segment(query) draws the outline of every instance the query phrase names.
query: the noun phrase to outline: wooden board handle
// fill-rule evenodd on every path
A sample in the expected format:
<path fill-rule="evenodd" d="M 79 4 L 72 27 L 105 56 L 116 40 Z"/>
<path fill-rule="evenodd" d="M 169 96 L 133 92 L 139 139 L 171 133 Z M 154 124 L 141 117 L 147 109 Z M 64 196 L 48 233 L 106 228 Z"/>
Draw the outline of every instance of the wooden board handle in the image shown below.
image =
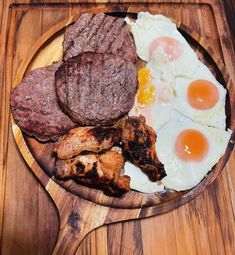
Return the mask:
<path fill-rule="evenodd" d="M 90 232 L 96 228 L 105 224 L 126 220 L 139 218 L 139 216 L 141 209 L 120 209 L 103 206 L 93 203 L 78 197 L 68 192 L 57 184 L 53 179 L 50 179 L 45 188 L 53 200 L 57 208 L 59 213 L 60 223 L 60 228 L 58 237 L 57 242 L 52 253 L 53 255 L 62 254 L 75 254 L 80 244 L 86 235 Z M 151 212 L 150 214 L 147 216 L 151 216 Z"/>
<path fill-rule="evenodd" d="M 88 233 L 94 229 L 104 224 L 109 208 L 97 205 L 93 203 L 80 198 L 66 191 L 51 179 L 46 186 L 46 189 L 52 198 L 58 210 L 60 219 L 60 228 L 57 242 L 55 246 L 52 254 L 74 254 L 78 248 L 81 242 Z"/>
<path fill-rule="evenodd" d="M 52 253 L 53 255 L 62 254 L 75 254 L 80 244 L 87 234 L 94 229 L 103 224 L 101 217 L 100 219 L 89 213 L 94 212 L 89 206 L 84 205 L 84 203 L 78 198 L 76 203 L 80 205 L 85 210 L 83 214 L 84 215 L 78 214 L 78 210 L 66 211 L 65 215 L 60 215 L 60 228 L 58 238 L 55 246 Z M 103 212 L 97 212 L 99 216 L 104 216 Z"/>
<path fill-rule="evenodd" d="M 77 222 L 77 215 L 75 214 L 70 216 L 70 224 L 68 221 L 65 226 L 61 227 L 61 224 L 60 226 L 60 230 L 58 238 L 55 246 L 53 250 L 52 255 L 65 254 L 75 254 L 80 244 L 84 238 L 91 230 L 86 232 L 87 231 L 79 231 L 77 234 Z M 72 227 L 73 222 L 76 224 Z M 71 232 L 69 235 L 69 231 Z"/>

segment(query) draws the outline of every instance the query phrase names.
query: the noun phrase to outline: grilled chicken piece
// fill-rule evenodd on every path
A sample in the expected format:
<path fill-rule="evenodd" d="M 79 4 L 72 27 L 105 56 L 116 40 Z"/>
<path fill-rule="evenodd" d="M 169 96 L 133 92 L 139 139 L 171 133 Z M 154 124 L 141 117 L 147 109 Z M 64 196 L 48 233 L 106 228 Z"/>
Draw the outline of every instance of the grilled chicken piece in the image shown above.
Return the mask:
<path fill-rule="evenodd" d="M 53 151 L 57 153 L 57 157 L 63 159 L 68 159 L 73 157 L 79 154 L 84 151 L 99 152 L 105 149 L 108 149 L 114 145 L 119 143 L 121 138 L 121 129 L 110 127 L 103 127 L 80 127 L 70 130 L 68 134 L 64 136 L 58 141 L 55 143 Z"/>
<path fill-rule="evenodd" d="M 158 158 L 155 150 L 156 134 L 152 128 L 145 124 L 145 119 L 142 115 L 138 117 L 130 117 L 123 122 L 122 129 L 122 137 L 123 147 L 124 153 L 129 160 L 136 165 L 141 168 L 142 171 L 148 176 L 150 180 L 154 181 L 162 179 L 166 174 L 161 163 Z"/>
<path fill-rule="evenodd" d="M 102 154 L 96 154 L 92 153 L 84 155 L 79 155 L 74 158 L 65 160 L 59 159 L 56 162 L 56 171 L 54 175 L 56 179 L 67 179 L 72 178 L 76 181 L 90 185 L 96 186 L 102 188 L 105 193 L 112 195 L 119 196 L 126 192 L 130 191 L 130 177 L 125 175 L 124 176 L 120 176 L 122 170 L 124 166 L 124 157 L 116 151 L 108 151 Z"/>

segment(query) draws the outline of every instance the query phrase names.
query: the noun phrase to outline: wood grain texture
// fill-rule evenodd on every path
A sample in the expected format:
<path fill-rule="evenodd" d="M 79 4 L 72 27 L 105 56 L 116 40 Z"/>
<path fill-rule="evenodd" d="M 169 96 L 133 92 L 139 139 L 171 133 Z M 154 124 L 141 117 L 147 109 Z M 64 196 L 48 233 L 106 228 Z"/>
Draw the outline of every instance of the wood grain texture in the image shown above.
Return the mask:
<path fill-rule="evenodd" d="M 234 48 L 235 46 L 235 16 L 234 12 L 235 8 L 235 1 L 225 0 L 224 3 L 224 8 L 226 13 L 228 24 L 230 28 L 231 33 L 229 34 L 231 34 L 231 38 L 233 43 Z"/>
<path fill-rule="evenodd" d="M 124 195 L 122 199 L 105 196 L 102 191 L 99 191 L 77 184 L 73 180 L 57 182 L 63 187 L 80 197 L 100 205 L 109 206 L 117 208 L 141 208 L 150 207 L 149 212 L 142 210 L 140 215 L 152 215 L 152 212 L 165 212 L 182 204 L 190 200 L 199 194 L 220 172 L 225 162 L 225 157 L 221 163 L 217 165 L 213 172 L 199 185 L 194 189 L 189 192 L 179 192 L 167 191 L 161 194 L 143 194 L 132 191 Z M 37 40 L 30 50 L 17 71 L 16 78 L 13 83 L 13 87 L 17 85 L 22 79 L 26 72 L 36 68 L 49 65 L 54 61 L 60 61 L 62 58 L 62 46 L 64 27 L 75 21 L 79 16 L 73 15 L 53 26 Z M 16 142 L 26 161 L 32 170 L 45 187 L 49 179 L 45 176 L 44 171 L 51 177 L 54 170 L 54 164 L 55 158 L 52 153 L 53 143 L 40 143 L 36 140 L 27 136 L 23 136 L 19 128 L 13 123 L 13 131 Z M 228 126 L 231 130 L 235 130 L 235 122 L 232 117 L 235 113 L 233 109 L 235 94 L 231 81 L 222 62 L 214 51 L 200 35 L 190 28 L 178 22 L 178 26 L 186 38 L 191 43 L 198 55 L 205 64 L 210 67 L 222 84 L 224 78 L 230 95 L 230 104 L 226 104 L 226 110 L 229 122 Z M 93 9 L 94 8 L 82 10 L 84 12 L 111 12 L 117 9 L 108 7 L 107 8 Z M 120 17 L 130 9 L 126 7 L 122 9 L 126 12 L 115 13 Z M 151 11 L 154 11 L 154 7 L 152 7 Z M 133 12 L 133 7 L 130 7 Z M 213 56 L 214 60 L 210 57 Z"/>
<path fill-rule="evenodd" d="M 222 174 L 203 194 L 186 205 L 169 213 L 149 219 L 116 224 L 97 229 L 86 237 L 76 254 L 203 254 L 233 254 L 235 249 L 234 244 L 234 205 L 234 178 L 232 170 L 234 166 L 234 153 Z M 3 171 L 1 171 L 1 192 L 0 217 L 4 219 L 1 234 L 2 254 L 48 254 L 52 249 L 57 232 L 57 217 L 53 205 L 32 175 L 19 154 L 12 139 L 12 134 L 8 130 L 9 107 L 8 103 L 9 93 L 9 83 L 15 77 L 9 77 L 5 71 L 1 91 L 5 93 L 0 104 L 6 109 L 1 114 L 1 139 L 1 153 L 3 165 Z M 197 31 L 206 38 L 211 38 L 213 47 L 226 63 L 227 68 L 232 75 L 234 71 L 233 53 L 230 40 L 225 44 L 225 38 L 220 36 L 228 36 L 223 13 L 218 3 L 213 7 L 206 5 L 200 6 L 179 4 L 159 4 L 159 11 L 182 21 Z M 4 58 L 5 54 L 1 48 L 1 68 L 9 70 L 13 65 L 13 73 L 16 74 L 16 70 L 35 40 L 51 26 L 57 23 L 69 14 L 75 13 L 79 7 L 75 6 L 65 9 L 60 6 L 55 8 L 51 6 L 41 6 L 32 8 L 29 6 L 17 6 L 17 11 L 13 16 L 17 22 L 17 33 L 14 52 L 8 52 L 14 59 L 13 64 Z M 209 20 L 209 28 L 202 25 Z M 22 40 L 20 44 L 16 40 Z M 7 48 L 11 49 L 9 43 Z M 20 222 L 24 225 L 16 224 Z"/>
<path fill-rule="evenodd" d="M 74 254 L 83 238 L 91 231 L 99 226 L 119 221 L 138 218 L 142 218 L 163 213 L 173 209 L 189 201 L 202 192 L 213 180 L 221 171 L 223 166 L 226 162 L 226 157 L 223 158 L 205 180 L 189 192 L 166 192 L 160 195 L 150 194 L 152 195 L 142 194 L 132 191 L 126 194 L 122 199 L 105 196 L 102 191 L 88 188 L 77 184 L 72 181 L 58 183 L 69 191 L 77 195 L 77 197 L 65 191 L 51 179 L 46 176 L 43 170 L 50 176 L 54 168 L 54 157 L 52 157 L 53 143 L 43 144 L 38 142 L 34 139 L 22 135 L 20 129 L 16 126 L 12 120 L 13 133 L 17 144 L 25 160 L 31 169 L 48 192 L 52 198 L 58 209 L 60 218 L 60 229 L 59 236 L 52 254 Z M 65 26 L 76 20 L 77 16 L 71 16 L 52 27 L 36 41 L 21 64 L 17 72 L 13 87 L 22 80 L 25 73 L 35 68 L 45 66 L 50 64 L 54 61 L 61 60 L 62 54 L 62 33 Z M 228 119 L 232 121 L 228 124 L 229 129 L 235 130 L 235 123 L 231 117 L 235 114 L 233 109 L 235 94 L 233 86 L 224 66 L 217 55 L 209 45 L 198 33 L 182 24 L 178 23 L 179 28 L 192 45 L 199 56 L 212 70 L 216 75 L 218 80 L 225 79 L 230 96 L 230 104 L 226 106 Z M 99 11 L 109 12 L 113 11 L 108 8 Z M 227 158 L 230 152 L 229 146 L 227 152 Z M 207 49 L 209 53 L 203 49 L 201 45 Z M 89 9 L 92 13 L 95 10 Z M 214 60 L 209 56 L 213 56 Z M 231 111 L 231 116 L 228 115 Z M 110 206 L 115 208 L 109 208 Z"/>

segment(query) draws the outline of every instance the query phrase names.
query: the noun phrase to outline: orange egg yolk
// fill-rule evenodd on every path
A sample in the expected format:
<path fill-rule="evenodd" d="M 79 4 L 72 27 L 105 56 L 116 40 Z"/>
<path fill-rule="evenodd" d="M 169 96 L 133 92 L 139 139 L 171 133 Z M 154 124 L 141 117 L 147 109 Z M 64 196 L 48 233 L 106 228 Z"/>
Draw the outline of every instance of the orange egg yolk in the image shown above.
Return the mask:
<path fill-rule="evenodd" d="M 182 55 L 183 49 L 180 42 L 173 38 L 164 36 L 163 37 L 159 37 L 152 41 L 149 47 L 149 51 L 150 55 L 151 56 L 155 50 L 156 49 L 160 47 L 162 48 L 167 55 L 170 61 L 173 61 L 177 59 Z"/>
<path fill-rule="evenodd" d="M 186 161 L 199 161 L 203 159 L 206 155 L 208 151 L 208 142 L 206 137 L 200 132 L 191 128 L 180 133 L 176 140 L 175 146 L 175 150 L 176 154 L 181 160 Z"/>
<path fill-rule="evenodd" d="M 196 80 L 191 83 L 188 88 L 187 93 L 187 99 L 189 104 L 194 108 L 200 110 L 206 110 L 211 108 L 218 102 L 219 98 L 219 93 L 217 88 L 214 84 L 209 81 L 205 80 Z"/>
<path fill-rule="evenodd" d="M 155 87 L 154 85 L 150 83 L 152 79 L 150 72 L 150 70 L 146 67 L 142 67 L 138 72 L 138 76 L 139 88 L 137 96 L 137 100 L 140 105 L 147 105 L 151 103 L 155 98 Z"/>
<path fill-rule="evenodd" d="M 150 72 L 150 70 L 146 67 L 141 68 L 138 72 L 138 78 L 139 86 L 140 88 L 144 88 L 151 80 L 152 78 Z"/>

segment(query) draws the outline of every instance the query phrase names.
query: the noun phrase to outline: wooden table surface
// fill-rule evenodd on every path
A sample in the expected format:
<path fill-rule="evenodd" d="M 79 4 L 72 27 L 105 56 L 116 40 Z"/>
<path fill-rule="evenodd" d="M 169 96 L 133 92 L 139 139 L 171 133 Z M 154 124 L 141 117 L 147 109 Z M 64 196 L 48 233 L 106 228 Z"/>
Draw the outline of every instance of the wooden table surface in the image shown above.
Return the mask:
<path fill-rule="evenodd" d="M 25 33 L 25 39 L 21 43 L 26 46 L 21 48 L 21 55 L 17 54 L 17 49 L 12 53 L 14 58 L 13 69 L 17 68 L 21 60 L 27 53 L 27 45 L 32 45 L 36 39 L 60 18 L 60 11 L 53 21 L 47 14 L 31 22 L 41 22 L 47 18 L 47 26 L 39 34 L 34 29 L 33 23 L 30 30 L 20 31 L 16 35 L 9 34 L 9 4 L 20 4 L 16 7 L 21 9 L 21 16 L 16 18 L 22 21 L 26 13 L 25 9 L 28 5 L 33 11 L 38 8 L 43 8 L 43 3 L 67 2 L 66 1 L 28 0 L 1 0 L 0 5 L 1 22 L 0 27 L 0 108 L 0 207 L 0 254 L 6 255 L 11 254 L 19 255 L 24 254 L 50 254 L 56 241 L 59 225 L 56 208 L 45 191 L 31 172 L 19 152 L 14 142 L 9 122 L 9 97 L 11 85 L 6 82 L 11 80 L 8 71 L 9 67 L 7 49 L 12 46 L 7 43 L 10 36 L 17 36 L 21 33 Z M 83 241 L 76 254 L 144 254 L 149 255 L 162 254 L 166 255 L 179 254 L 209 254 L 214 255 L 235 254 L 235 164 L 235 150 L 222 173 L 216 181 L 199 196 L 185 205 L 170 212 L 142 220 L 130 221 L 103 226 L 91 232 Z M 233 46 L 235 41 L 234 33 L 235 29 L 235 1 L 209 0 L 201 1 L 154 1 L 160 3 L 172 2 L 173 8 L 181 8 L 181 3 L 203 3 L 202 13 L 201 11 L 198 25 L 194 27 L 200 32 L 210 36 L 216 41 L 213 31 L 207 30 L 207 24 L 200 23 L 207 11 L 218 11 L 221 16 L 216 13 L 215 18 L 215 24 L 218 28 L 219 43 L 216 51 L 222 58 L 231 77 L 235 81 L 235 67 Z M 182 13 L 181 18 L 186 19 Z"/>

